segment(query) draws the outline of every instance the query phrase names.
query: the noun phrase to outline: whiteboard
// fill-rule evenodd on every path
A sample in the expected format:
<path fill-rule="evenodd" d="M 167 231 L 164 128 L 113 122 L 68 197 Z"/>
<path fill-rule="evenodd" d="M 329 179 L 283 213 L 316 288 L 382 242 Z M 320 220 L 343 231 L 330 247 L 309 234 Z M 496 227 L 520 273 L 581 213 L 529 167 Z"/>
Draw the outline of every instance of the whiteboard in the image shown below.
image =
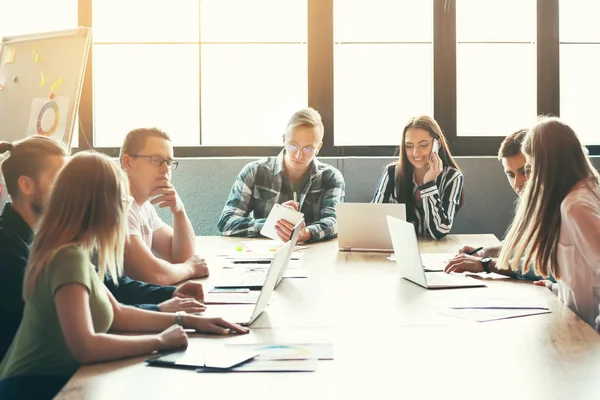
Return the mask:
<path fill-rule="evenodd" d="M 91 40 L 91 28 L 80 27 L 70 30 L 41 33 L 3 38 L 0 50 L 0 141 L 14 141 L 36 134 L 50 136 L 63 142 L 70 148 L 74 125 L 79 105 L 85 71 Z"/>
<path fill-rule="evenodd" d="M 80 27 L 76 29 L 3 38 L 0 50 L 0 141 L 15 141 L 36 134 L 43 134 L 64 142 L 70 150 L 76 115 L 78 110 L 87 60 L 91 41 L 91 28 Z M 0 172 L 0 208 L 8 198 Z M 0 162 L 4 158 L 0 154 Z"/>

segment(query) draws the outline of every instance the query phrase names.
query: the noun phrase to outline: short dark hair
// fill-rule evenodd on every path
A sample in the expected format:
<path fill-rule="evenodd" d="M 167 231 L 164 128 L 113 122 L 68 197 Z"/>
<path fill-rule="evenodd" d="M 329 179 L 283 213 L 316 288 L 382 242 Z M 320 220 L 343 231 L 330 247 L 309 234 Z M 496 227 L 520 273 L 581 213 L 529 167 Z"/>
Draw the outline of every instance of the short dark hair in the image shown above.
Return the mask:
<path fill-rule="evenodd" d="M 119 160 L 121 160 L 124 154 L 135 155 L 144 148 L 147 138 L 152 137 L 161 138 L 168 141 L 171 141 L 170 136 L 165 132 L 157 128 L 137 128 L 127 133 L 120 151 Z"/>
<path fill-rule="evenodd" d="M 0 142 L 0 154 L 10 151 L 10 155 L 2 161 L 1 168 L 8 194 L 14 199 L 18 196 L 19 191 L 18 182 L 20 176 L 27 176 L 36 181 L 39 175 L 47 167 L 47 158 L 50 156 L 59 156 L 68 157 L 68 152 L 67 148 L 63 143 L 46 136 L 34 135 L 13 143 L 5 142 Z"/>
<path fill-rule="evenodd" d="M 498 159 L 501 160 L 501 159 L 518 155 L 522 153 L 521 149 L 521 145 L 529 129 L 522 129 L 513 133 L 505 138 L 502 142 L 499 149 L 498 155 Z"/>

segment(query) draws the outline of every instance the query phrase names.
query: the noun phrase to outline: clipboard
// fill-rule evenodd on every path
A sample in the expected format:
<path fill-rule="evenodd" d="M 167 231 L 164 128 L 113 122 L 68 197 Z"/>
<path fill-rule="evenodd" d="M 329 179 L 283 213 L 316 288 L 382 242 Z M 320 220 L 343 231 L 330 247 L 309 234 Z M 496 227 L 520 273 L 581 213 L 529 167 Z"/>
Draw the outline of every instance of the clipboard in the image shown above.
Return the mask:
<path fill-rule="evenodd" d="M 291 208 L 284 206 L 280 204 L 276 203 L 270 212 L 260 232 L 260 234 L 266 237 L 279 241 L 281 240 L 275 229 L 275 226 L 278 221 L 282 219 L 287 221 L 294 225 L 296 225 L 304 216 L 304 214 Z"/>

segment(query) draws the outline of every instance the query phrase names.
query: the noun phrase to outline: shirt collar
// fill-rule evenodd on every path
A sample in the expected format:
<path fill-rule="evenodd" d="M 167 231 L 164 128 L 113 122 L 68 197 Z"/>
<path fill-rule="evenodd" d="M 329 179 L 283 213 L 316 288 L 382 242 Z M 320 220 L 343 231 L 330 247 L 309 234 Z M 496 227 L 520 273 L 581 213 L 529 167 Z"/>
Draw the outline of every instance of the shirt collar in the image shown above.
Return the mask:
<path fill-rule="evenodd" d="M 15 211 L 10 202 L 7 202 L 4 207 L 4 208 L 0 217 L 4 222 L 5 227 L 11 230 L 17 234 L 23 241 L 29 245 L 33 242 L 34 234 L 33 230 L 31 228 L 18 212 Z"/>
<path fill-rule="evenodd" d="M 279 174 L 284 172 L 284 157 L 287 150 L 283 149 L 276 158 L 275 163 L 273 170 L 273 175 L 275 176 Z M 316 157 L 315 157 L 311 163 L 307 171 L 312 178 L 317 174 L 319 162 Z"/>

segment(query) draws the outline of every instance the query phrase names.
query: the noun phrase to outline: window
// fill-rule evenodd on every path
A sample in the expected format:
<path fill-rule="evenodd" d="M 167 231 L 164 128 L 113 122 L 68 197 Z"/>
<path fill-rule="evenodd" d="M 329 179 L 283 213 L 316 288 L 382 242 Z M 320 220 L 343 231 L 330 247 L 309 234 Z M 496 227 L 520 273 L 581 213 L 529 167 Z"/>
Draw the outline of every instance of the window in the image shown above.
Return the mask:
<path fill-rule="evenodd" d="M 291 113 L 309 104 L 322 113 L 326 134 L 320 156 L 388 156 L 393 154 L 406 119 L 417 114 L 430 114 L 440 123 L 455 155 L 495 155 L 503 136 L 536 122 L 537 113 L 559 115 L 572 125 L 586 144 L 600 144 L 593 120 L 595 102 L 588 100 L 600 92 L 600 29 L 593 19 L 600 11 L 596 0 L 174 0 L 170 2 L 149 2 L 145 0 L 78 0 L 80 23 L 94 23 L 93 70 L 84 85 L 85 113 L 81 113 L 86 143 L 113 155 L 128 130 L 142 126 L 158 126 L 172 135 L 177 156 L 263 156 L 273 154 Z M 27 15 L 20 1 L 11 0 L 22 15 Z M 592 155 L 600 150 L 600 146 L 591 146 Z M 8 18 L 13 25 L 21 19 Z"/>
<path fill-rule="evenodd" d="M 456 0 L 456 17 L 457 111 L 456 116 L 458 136 L 504 136 L 535 122 L 537 113 L 536 30 L 536 0 Z"/>
<path fill-rule="evenodd" d="M 334 0 L 334 102 L 335 146 L 370 145 L 397 145 L 405 122 L 412 116 L 420 114 L 433 115 L 433 0 L 416 1 L 412 0 Z"/>
<path fill-rule="evenodd" d="M 560 58 L 560 115 L 575 130 L 583 144 L 600 144 L 600 134 L 597 120 L 598 108 L 597 98 L 600 91 L 600 26 L 597 22 L 597 17 L 600 13 L 600 2 L 593 0 L 561 0 L 559 12 Z"/>
<path fill-rule="evenodd" d="M 101 147 L 120 146 L 124 135 L 131 129 L 142 126 L 156 126 L 171 134 L 175 146 L 228 146 L 279 145 L 288 118 L 294 111 L 307 105 L 307 33 L 306 0 L 258 0 L 250 2 L 245 0 L 206 0 L 202 1 L 180 0 L 155 4 L 142 0 L 129 1 L 106 0 L 94 2 L 94 144 Z"/>

